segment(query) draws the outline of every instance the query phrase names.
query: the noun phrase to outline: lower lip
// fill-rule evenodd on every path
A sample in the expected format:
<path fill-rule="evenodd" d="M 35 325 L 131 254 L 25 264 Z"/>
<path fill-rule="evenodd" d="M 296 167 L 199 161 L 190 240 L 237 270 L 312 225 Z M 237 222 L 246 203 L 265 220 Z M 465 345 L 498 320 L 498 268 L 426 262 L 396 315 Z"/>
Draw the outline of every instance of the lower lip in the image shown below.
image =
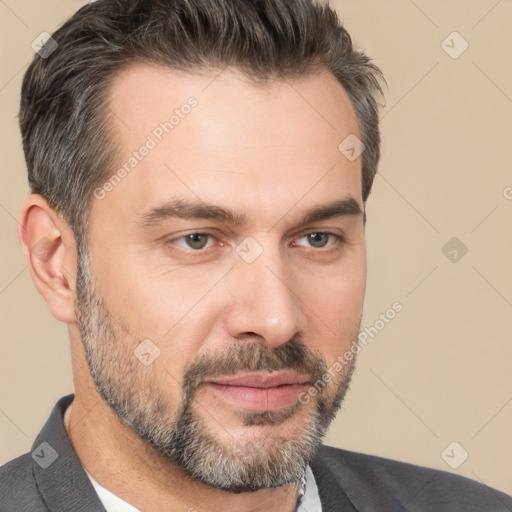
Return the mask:
<path fill-rule="evenodd" d="M 242 386 L 223 385 L 214 383 L 208 383 L 208 387 L 214 394 L 247 410 L 256 411 L 271 411 L 278 410 L 284 407 L 292 405 L 298 401 L 300 394 L 308 389 L 308 384 L 290 384 L 267 388 L 258 388 Z"/>

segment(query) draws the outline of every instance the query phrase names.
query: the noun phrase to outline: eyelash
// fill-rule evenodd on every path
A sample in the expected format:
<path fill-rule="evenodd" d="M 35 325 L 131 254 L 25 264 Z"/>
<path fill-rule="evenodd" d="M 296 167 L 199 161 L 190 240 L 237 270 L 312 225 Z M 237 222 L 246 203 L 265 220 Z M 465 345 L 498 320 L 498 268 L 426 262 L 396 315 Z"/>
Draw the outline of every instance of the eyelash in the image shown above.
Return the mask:
<path fill-rule="evenodd" d="M 303 238 L 313 234 L 317 234 L 326 235 L 335 240 L 333 244 L 323 247 L 315 248 L 314 246 L 309 249 L 316 250 L 316 252 L 328 253 L 339 249 L 339 245 L 347 243 L 344 235 L 337 234 L 332 232 L 324 231 L 310 231 L 298 238 Z M 205 232 L 192 232 L 169 239 L 165 243 L 170 245 L 175 244 L 175 242 L 191 235 L 197 235 L 208 236 L 213 238 L 217 238 L 213 233 Z M 182 248 L 186 254 L 193 254 L 202 255 L 214 248 L 213 246 L 201 249 Z"/>

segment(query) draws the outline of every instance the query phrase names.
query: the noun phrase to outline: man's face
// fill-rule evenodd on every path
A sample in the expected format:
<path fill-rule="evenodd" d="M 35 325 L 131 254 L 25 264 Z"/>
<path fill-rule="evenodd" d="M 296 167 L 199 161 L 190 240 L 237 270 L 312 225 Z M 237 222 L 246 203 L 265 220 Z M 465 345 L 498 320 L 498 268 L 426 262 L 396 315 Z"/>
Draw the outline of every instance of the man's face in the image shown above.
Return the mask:
<path fill-rule="evenodd" d="M 111 120 L 118 145 L 117 178 L 97 192 L 91 208 L 89 257 L 80 261 L 77 288 L 78 323 L 96 388 L 122 420 L 152 446 L 206 485 L 236 492 L 275 487 L 298 480 L 338 409 L 350 379 L 354 361 L 339 363 L 359 333 L 366 274 L 366 265 L 360 159 L 347 159 L 337 146 L 350 134 L 359 135 L 356 118 L 346 94 L 332 76 L 326 73 L 291 82 L 277 81 L 261 87 L 251 84 L 235 71 L 206 74 L 187 74 L 156 67 L 134 66 L 117 75 L 111 90 Z M 318 390 L 306 394 L 316 382 Z"/>

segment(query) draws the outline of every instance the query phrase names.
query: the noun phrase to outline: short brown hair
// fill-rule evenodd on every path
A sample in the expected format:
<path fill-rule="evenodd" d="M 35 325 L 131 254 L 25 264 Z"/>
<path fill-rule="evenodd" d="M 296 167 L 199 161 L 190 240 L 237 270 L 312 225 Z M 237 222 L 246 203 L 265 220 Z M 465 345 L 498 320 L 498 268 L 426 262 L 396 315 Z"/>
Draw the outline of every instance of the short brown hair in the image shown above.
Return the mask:
<path fill-rule="evenodd" d="M 324 70 L 331 72 L 347 92 L 357 116 L 360 134 L 365 150 L 362 155 L 363 202 L 368 198 L 376 172 L 380 154 L 377 95 L 382 94 L 380 71 L 363 52 L 355 50 L 350 37 L 331 8 L 311 0 L 99 0 L 83 7 L 52 35 L 58 46 L 50 55 L 36 55 L 24 77 L 21 97 L 20 124 L 31 192 L 42 195 L 72 228 L 78 246 L 87 246 L 87 220 L 93 189 L 112 172 L 115 142 L 110 135 L 106 103 L 110 83 L 115 73 L 132 63 L 149 62 L 181 70 L 234 66 L 255 82 L 298 77 Z"/>

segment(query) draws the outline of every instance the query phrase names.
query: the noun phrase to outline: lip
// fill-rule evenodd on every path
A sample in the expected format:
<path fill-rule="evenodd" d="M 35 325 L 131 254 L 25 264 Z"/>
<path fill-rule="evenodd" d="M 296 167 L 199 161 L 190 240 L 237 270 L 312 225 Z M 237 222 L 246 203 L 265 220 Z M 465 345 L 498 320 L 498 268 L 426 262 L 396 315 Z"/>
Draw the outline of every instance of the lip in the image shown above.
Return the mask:
<path fill-rule="evenodd" d="M 239 374 L 231 376 L 216 378 L 213 379 L 209 382 L 216 384 L 230 386 L 240 386 L 266 389 L 284 385 L 301 384 L 305 384 L 309 382 L 309 377 L 290 372 L 266 372 L 264 373 L 255 373 Z"/>
<path fill-rule="evenodd" d="M 206 383 L 209 390 L 222 399 L 229 402 L 233 405 L 252 411 L 267 411 L 278 410 L 284 407 L 292 405 L 298 401 L 299 394 L 309 388 L 309 377 L 290 372 L 267 372 L 265 373 L 252 373 L 216 378 Z"/>

